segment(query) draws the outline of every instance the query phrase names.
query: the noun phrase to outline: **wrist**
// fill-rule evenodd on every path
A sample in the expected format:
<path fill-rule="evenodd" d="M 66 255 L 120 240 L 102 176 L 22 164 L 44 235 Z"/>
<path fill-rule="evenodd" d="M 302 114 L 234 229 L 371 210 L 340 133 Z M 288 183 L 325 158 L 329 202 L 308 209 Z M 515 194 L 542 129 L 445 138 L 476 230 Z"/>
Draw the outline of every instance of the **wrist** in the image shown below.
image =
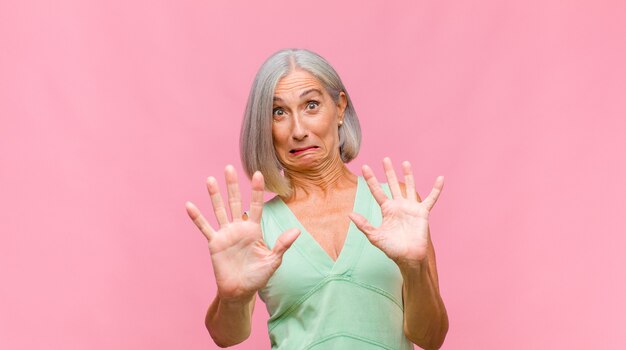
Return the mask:
<path fill-rule="evenodd" d="M 249 305 L 254 299 L 255 295 L 255 293 L 253 293 L 249 295 L 242 295 L 235 297 L 226 297 L 218 293 L 219 301 L 221 305 L 228 307 L 237 307 Z"/>
<path fill-rule="evenodd" d="M 427 257 L 420 260 L 399 260 L 395 262 L 399 269 L 403 277 L 406 279 L 408 276 L 423 273 L 428 271 L 429 265 Z"/>

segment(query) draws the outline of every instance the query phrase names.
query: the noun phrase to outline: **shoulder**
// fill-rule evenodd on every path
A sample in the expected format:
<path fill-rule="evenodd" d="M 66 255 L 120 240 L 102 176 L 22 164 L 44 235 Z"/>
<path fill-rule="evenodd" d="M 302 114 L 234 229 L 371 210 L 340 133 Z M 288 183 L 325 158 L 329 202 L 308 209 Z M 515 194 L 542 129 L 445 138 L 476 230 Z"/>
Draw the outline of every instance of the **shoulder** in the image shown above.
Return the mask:
<path fill-rule="evenodd" d="M 279 196 L 275 196 L 263 204 L 260 221 L 261 229 L 264 241 L 270 249 L 272 249 L 278 237 L 284 230 L 285 215 L 284 210 L 280 205 L 281 204 Z"/>
<path fill-rule="evenodd" d="M 262 216 L 262 218 L 265 217 L 272 215 L 272 216 L 275 215 L 280 212 L 281 198 L 277 195 L 263 203 Z"/>
<path fill-rule="evenodd" d="M 275 196 L 263 203 L 264 207 L 269 206 L 275 206 L 277 202 L 281 200 L 279 196 L 277 195 L 273 195 Z"/>

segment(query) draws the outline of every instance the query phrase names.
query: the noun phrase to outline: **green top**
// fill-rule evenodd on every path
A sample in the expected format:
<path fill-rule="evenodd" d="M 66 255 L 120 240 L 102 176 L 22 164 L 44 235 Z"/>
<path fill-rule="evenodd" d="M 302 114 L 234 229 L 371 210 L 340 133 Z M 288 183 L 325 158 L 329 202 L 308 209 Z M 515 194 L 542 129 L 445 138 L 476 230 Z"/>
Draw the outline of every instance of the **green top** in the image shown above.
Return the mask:
<path fill-rule="evenodd" d="M 381 251 L 370 243 L 351 221 L 344 245 L 336 262 L 332 260 L 310 234 L 306 231 L 286 204 L 277 196 L 264 205 L 261 225 L 265 242 L 272 249 L 279 235 L 287 229 L 295 227 L 301 230 L 301 234 L 284 256 L 281 265 L 259 293 L 269 312 L 268 328 L 272 349 L 342 349 L 389 349 L 397 350 L 414 348 L 403 332 L 402 276 L 396 264 Z M 359 176 L 353 211 L 363 214 L 374 226 L 380 225 L 382 218 L 380 209 L 363 178 Z M 388 186 L 383 183 L 383 188 L 390 198 L 390 192 Z"/>

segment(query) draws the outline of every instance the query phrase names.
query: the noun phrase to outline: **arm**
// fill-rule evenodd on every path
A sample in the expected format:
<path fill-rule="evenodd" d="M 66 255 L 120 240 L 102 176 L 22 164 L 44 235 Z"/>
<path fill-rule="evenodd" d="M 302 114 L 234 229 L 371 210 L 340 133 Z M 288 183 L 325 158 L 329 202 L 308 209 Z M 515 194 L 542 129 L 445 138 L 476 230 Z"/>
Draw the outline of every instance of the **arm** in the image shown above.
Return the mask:
<path fill-rule="evenodd" d="M 380 227 L 373 227 L 361 214 L 353 213 L 349 215 L 358 228 L 365 234 L 372 244 L 380 249 L 397 264 L 403 277 L 404 331 L 407 338 L 424 349 L 437 349 L 441 347 L 447 333 L 448 321 L 447 314 L 439 290 L 434 249 L 430 238 L 429 223 L 429 215 L 443 187 L 443 177 L 438 177 L 433 189 L 427 198 L 422 201 L 416 191 L 410 163 L 404 161 L 403 166 L 406 184 L 398 182 L 390 159 L 385 157 L 383 164 L 391 193 L 391 198 L 384 192 L 371 169 L 367 166 L 363 166 L 363 173 L 372 194 L 380 206 L 383 218 Z"/>
<path fill-rule="evenodd" d="M 217 294 L 207 311 L 205 321 L 205 325 L 216 345 L 220 347 L 226 347 L 241 343 L 249 337 L 251 330 L 251 317 L 253 312 L 256 299 L 254 296 L 248 301 L 234 301 L 230 302 L 221 300 Z"/>
<path fill-rule="evenodd" d="M 435 259 L 435 252 L 429 236 L 429 246 L 427 259 L 414 266 L 407 266 L 400 269 L 403 277 L 404 323 L 404 331 L 407 338 L 417 345 L 424 349 L 439 349 L 444 341 L 449 327 L 446 309 L 439 292 L 438 277 Z"/>
<path fill-rule="evenodd" d="M 251 330 L 251 317 L 255 302 L 255 296 L 258 290 L 264 287 L 269 279 L 282 262 L 282 256 L 300 234 L 297 229 L 288 230 L 280 235 L 271 251 L 264 243 L 260 224 L 263 205 L 264 179 L 259 171 L 252 176 L 252 198 L 249 218 L 242 216 L 241 201 L 236 173 L 232 166 L 227 166 L 226 171 L 226 180 L 228 191 L 228 201 L 232 218 L 230 221 L 216 181 L 212 176 L 207 181 L 207 186 L 217 220 L 220 226 L 219 230 L 213 229 L 194 204 L 186 203 L 187 214 L 208 240 L 217 291 L 217 295 L 207 311 L 205 322 L 207 329 L 217 345 L 223 347 L 235 345 L 247 339 Z"/>

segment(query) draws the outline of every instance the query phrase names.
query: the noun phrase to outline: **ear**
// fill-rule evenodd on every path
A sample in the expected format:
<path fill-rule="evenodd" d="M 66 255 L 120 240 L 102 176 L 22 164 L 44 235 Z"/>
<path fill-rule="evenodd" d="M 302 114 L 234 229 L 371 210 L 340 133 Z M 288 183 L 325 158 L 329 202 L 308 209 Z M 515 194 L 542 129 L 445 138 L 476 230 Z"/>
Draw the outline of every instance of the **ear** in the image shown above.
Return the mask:
<path fill-rule="evenodd" d="M 346 95 L 343 91 L 339 93 L 337 104 L 339 111 L 338 110 L 339 119 L 343 121 L 344 117 L 345 110 L 347 106 L 347 97 Z"/>

